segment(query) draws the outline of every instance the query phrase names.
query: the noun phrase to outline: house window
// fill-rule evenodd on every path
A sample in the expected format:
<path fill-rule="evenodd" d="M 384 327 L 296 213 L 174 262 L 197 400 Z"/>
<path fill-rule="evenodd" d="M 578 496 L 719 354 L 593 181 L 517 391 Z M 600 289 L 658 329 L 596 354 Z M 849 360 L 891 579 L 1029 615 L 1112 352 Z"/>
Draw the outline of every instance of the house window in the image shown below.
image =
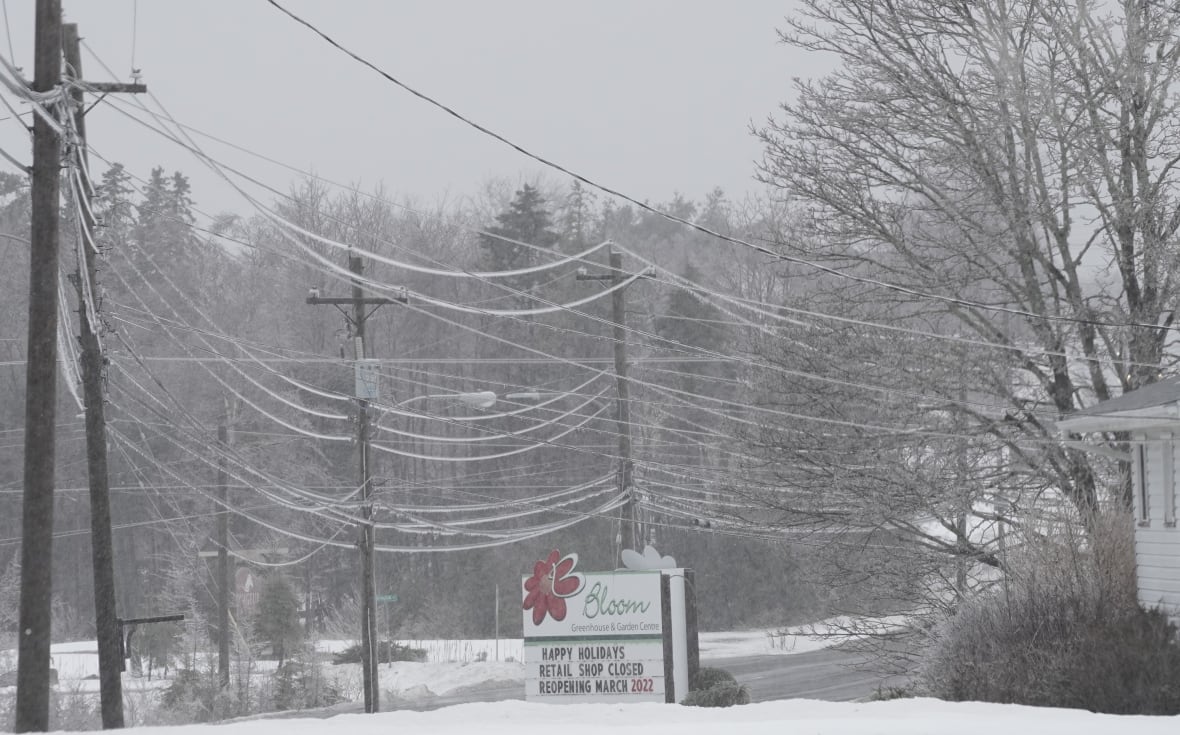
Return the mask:
<path fill-rule="evenodd" d="M 1164 474 L 1162 486 L 1164 521 L 1166 526 L 1172 527 L 1176 526 L 1175 499 L 1175 477 L 1174 466 L 1175 444 L 1172 434 L 1164 435 L 1163 450 L 1163 464 Z"/>
<path fill-rule="evenodd" d="M 1147 481 L 1147 458 L 1146 443 L 1135 444 L 1133 456 L 1132 479 L 1138 511 L 1138 522 L 1142 525 L 1147 525 L 1149 521 Z"/>

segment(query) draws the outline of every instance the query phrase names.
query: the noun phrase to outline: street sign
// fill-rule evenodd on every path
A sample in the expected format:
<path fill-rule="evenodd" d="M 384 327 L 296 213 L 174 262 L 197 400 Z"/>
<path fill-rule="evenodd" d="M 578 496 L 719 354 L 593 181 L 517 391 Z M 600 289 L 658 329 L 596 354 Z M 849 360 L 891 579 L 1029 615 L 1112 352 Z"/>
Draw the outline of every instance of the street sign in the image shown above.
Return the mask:
<path fill-rule="evenodd" d="M 386 594 L 384 595 L 377 595 L 375 599 L 378 602 L 384 602 L 391 603 L 398 602 L 398 594 Z"/>

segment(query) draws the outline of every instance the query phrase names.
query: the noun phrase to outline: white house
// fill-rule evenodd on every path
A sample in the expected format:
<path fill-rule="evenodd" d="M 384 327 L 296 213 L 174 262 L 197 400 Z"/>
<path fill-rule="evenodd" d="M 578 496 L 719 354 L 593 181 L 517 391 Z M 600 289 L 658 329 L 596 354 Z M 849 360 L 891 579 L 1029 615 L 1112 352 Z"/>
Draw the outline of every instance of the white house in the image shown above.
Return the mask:
<path fill-rule="evenodd" d="M 1134 534 L 1139 602 L 1148 607 L 1158 606 L 1174 619 L 1180 619 L 1180 531 L 1177 527 L 1176 485 L 1180 462 L 1177 445 L 1180 440 L 1180 378 L 1174 378 L 1150 385 L 1069 415 L 1057 424 L 1063 432 L 1082 434 L 1096 432 L 1128 432 L 1130 436 L 1135 528 Z"/>

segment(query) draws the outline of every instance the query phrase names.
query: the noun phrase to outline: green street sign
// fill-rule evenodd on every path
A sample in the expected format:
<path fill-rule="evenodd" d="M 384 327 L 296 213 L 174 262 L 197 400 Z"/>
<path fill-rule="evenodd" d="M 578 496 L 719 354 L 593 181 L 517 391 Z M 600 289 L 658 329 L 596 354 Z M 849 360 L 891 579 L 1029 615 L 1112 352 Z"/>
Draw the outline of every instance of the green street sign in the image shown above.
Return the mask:
<path fill-rule="evenodd" d="M 378 602 L 382 602 L 389 603 L 398 602 L 398 594 L 386 594 L 384 595 L 377 595 L 375 599 Z"/>

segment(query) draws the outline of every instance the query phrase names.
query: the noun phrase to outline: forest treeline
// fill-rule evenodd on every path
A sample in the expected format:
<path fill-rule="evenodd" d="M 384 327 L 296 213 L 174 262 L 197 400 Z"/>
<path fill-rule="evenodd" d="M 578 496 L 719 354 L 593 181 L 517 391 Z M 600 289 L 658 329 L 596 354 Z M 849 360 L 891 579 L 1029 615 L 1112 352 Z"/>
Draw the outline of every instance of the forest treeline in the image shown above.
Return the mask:
<path fill-rule="evenodd" d="M 203 458 L 220 422 L 229 427 L 234 455 L 261 474 L 232 471 L 230 504 L 292 533 L 354 542 L 354 527 L 271 502 L 250 486 L 263 476 L 345 499 L 359 484 L 354 443 L 319 440 L 274 422 L 277 418 L 311 434 L 332 432 L 339 422 L 314 415 L 349 411 L 336 399 L 292 388 L 293 381 L 349 396 L 354 381 L 348 320 L 338 310 L 305 304 L 309 289 L 346 295 L 350 282 L 322 266 L 346 257 L 308 235 L 300 241 L 265 217 L 225 215 L 202 227 L 185 175 L 157 170 L 143 183 L 117 166 L 108 171 L 99 190 L 100 239 L 109 263 L 99 272 L 107 350 L 116 576 L 120 614 L 126 617 L 183 612 L 206 628 L 214 618 L 215 461 Z M 412 456 L 379 455 L 377 501 L 395 522 L 400 506 L 501 501 L 506 509 L 528 511 L 528 499 L 605 477 L 612 486 L 617 462 L 609 295 L 570 312 L 511 318 L 478 313 L 454 316 L 428 305 L 393 304 L 375 310 L 366 326 L 381 368 L 382 398 L 389 404 L 447 392 L 564 391 L 584 382 L 587 369 L 602 376 L 578 395 L 596 399 L 580 412 L 595 419 L 549 446 L 513 455 L 533 438 L 501 420 L 493 442 L 453 442 L 475 432 L 462 403 L 432 398 L 415 414 L 382 419 L 403 433 L 389 445 Z M 523 269 L 612 240 L 687 279 L 727 290 L 743 281 L 760 290 L 767 278 L 755 258 L 718 247 L 710 238 L 633 207 L 602 206 L 585 188 L 494 182 L 475 208 L 422 210 L 379 192 L 341 192 L 307 179 L 274 203 L 274 212 L 309 233 L 389 257 L 460 270 L 493 272 Z M 739 401 L 743 345 L 723 312 L 690 291 L 645 278 L 627 287 L 628 349 L 633 371 L 632 415 L 638 483 L 686 508 L 699 493 L 714 493 L 739 464 L 730 461 L 708 406 L 693 407 L 702 397 Z M 389 533 L 390 543 L 424 547 L 421 553 L 378 554 L 378 593 L 398 596 L 387 617 L 395 635 L 407 637 L 492 637 L 498 587 L 502 636 L 520 635 L 519 579 L 551 546 L 578 552 L 586 569 L 617 566 L 617 512 L 593 514 L 574 504 L 584 523 L 530 541 L 469 551 L 448 551 L 444 533 Z M 703 626 L 720 629 L 801 621 L 825 610 L 825 595 L 806 579 L 803 556 L 750 530 L 720 528 L 733 511 L 715 503 L 673 516 L 646 509 L 648 540 L 697 572 Z M 62 391 L 55 557 L 55 638 L 93 635 L 83 430 L 70 389 Z M 264 550 L 271 567 L 255 566 L 253 575 L 287 577 L 314 624 L 355 618 L 358 555 L 354 549 L 327 547 L 276 532 L 243 516 L 230 519 L 232 550 Z M 458 283 L 369 261 L 366 277 L 438 298 L 495 309 L 582 300 L 604 286 L 576 278 L 590 267 L 608 273 L 605 248 L 554 273 Z M 3 502 L 4 629 L 13 631 L 18 557 L 23 328 L 20 278 L 28 263 L 19 241 L 7 242 L 11 301 L 2 342 L 10 358 L 3 402 L 9 436 Z M 698 203 L 678 197 L 660 207 L 727 232 L 760 226 L 754 207 L 731 203 L 717 190 Z M 257 410 L 268 395 L 250 380 L 277 380 L 311 415 L 280 405 L 277 417 Z M 7 232 L 21 233 L 28 217 L 24 187 L 11 179 L 4 213 Z M 447 458 L 483 454 L 509 455 L 457 466 Z M 536 508 L 561 517 L 561 501 L 540 501 Z M 252 346 L 249 373 L 234 373 L 247 360 L 234 345 Z M 506 530 L 528 523 L 507 519 L 496 524 Z M 640 271 L 646 265 L 627 257 L 627 267 Z M 454 443 L 431 442 L 432 431 Z"/>

